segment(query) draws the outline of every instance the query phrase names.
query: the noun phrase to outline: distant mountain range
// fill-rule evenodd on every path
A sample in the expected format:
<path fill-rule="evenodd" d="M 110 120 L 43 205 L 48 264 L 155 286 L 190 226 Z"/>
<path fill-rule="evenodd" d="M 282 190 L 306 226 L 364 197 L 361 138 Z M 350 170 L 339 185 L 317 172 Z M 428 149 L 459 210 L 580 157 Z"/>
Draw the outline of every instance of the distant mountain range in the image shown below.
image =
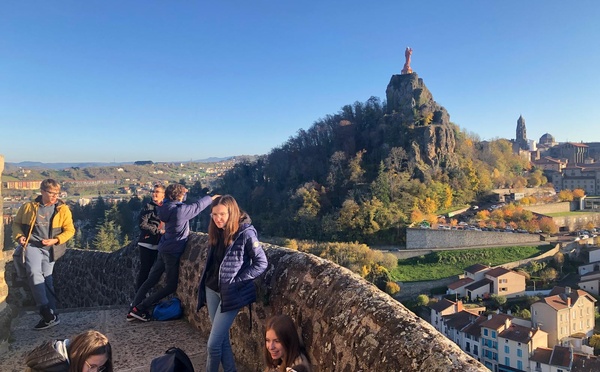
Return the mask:
<path fill-rule="evenodd" d="M 7 162 L 6 167 L 38 168 L 51 169 L 61 169 L 73 167 L 78 167 L 82 168 L 126 165 L 134 164 L 135 161 L 127 162 L 94 162 L 52 163 L 48 163 L 28 161 L 16 163 Z M 199 163 L 210 163 L 224 161 L 234 158 L 234 156 L 227 157 L 211 157 L 204 159 L 183 161 L 163 162 L 154 162 L 157 163 L 188 163 L 192 162 Z"/>

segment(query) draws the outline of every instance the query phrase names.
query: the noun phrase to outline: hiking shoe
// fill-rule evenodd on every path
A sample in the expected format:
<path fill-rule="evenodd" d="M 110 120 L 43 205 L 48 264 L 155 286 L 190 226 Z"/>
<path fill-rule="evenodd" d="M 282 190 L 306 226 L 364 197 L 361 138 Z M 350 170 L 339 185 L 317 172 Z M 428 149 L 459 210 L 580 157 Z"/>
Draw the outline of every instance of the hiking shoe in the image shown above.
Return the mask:
<path fill-rule="evenodd" d="M 150 320 L 150 317 L 148 313 L 139 310 L 135 307 L 129 312 L 128 317 L 130 316 L 141 321 L 146 322 Z"/>
<path fill-rule="evenodd" d="M 59 324 L 60 322 L 57 315 L 56 316 L 55 314 L 53 319 L 49 321 L 46 321 L 42 318 L 34 328 L 36 330 L 41 330 L 49 328 Z"/>

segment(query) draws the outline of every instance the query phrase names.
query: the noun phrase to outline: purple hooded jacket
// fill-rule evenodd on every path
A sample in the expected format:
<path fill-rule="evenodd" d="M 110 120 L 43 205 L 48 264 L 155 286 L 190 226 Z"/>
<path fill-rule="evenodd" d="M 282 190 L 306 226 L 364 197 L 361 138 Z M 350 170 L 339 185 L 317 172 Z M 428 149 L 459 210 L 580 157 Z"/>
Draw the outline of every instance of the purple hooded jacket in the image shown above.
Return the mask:
<path fill-rule="evenodd" d="M 187 204 L 182 202 L 165 199 L 162 206 L 157 207 L 158 216 L 165 224 L 165 233 L 161 238 L 158 245 L 158 252 L 165 253 L 178 256 L 182 254 L 185 249 L 189 232 L 189 220 L 195 217 L 199 214 L 206 208 L 210 206 L 212 202 L 212 197 L 206 196 L 193 203 Z"/>

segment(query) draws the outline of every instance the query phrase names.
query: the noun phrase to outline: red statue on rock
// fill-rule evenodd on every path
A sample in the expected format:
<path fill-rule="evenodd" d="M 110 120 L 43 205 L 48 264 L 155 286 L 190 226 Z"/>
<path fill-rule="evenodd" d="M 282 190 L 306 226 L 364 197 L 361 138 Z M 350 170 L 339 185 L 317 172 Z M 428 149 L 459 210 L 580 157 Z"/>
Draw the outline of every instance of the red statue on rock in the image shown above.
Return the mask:
<path fill-rule="evenodd" d="M 405 55 L 406 61 L 401 72 L 401 74 L 410 74 L 413 72 L 410 66 L 412 51 L 413 50 L 409 47 L 407 47 L 405 51 Z"/>

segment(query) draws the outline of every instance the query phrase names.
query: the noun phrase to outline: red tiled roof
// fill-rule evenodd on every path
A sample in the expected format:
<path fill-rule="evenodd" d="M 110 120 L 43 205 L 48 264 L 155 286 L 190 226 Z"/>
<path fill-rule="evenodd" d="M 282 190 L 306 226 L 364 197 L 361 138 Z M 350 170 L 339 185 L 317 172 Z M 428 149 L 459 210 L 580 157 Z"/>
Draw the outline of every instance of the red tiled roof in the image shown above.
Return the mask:
<path fill-rule="evenodd" d="M 550 362 L 551 365 L 556 366 L 569 367 L 571 364 L 572 353 L 569 347 L 565 347 L 556 345 L 554 348 Z"/>
<path fill-rule="evenodd" d="M 474 264 L 464 269 L 464 271 L 474 274 L 481 271 L 485 270 L 489 268 L 489 266 L 481 264 Z"/>
<path fill-rule="evenodd" d="M 539 362 L 539 363 L 548 364 L 550 363 L 550 359 L 552 355 L 553 350 L 548 348 L 539 347 L 534 350 L 534 354 L 530 357 L 530 361 Z"/>
<path fill-rule="evenodd" d="M 481 324 L 481 328 L 482 327 L 493 329 L 498 329 L 505 325 L 506 319 L 510 320 L 514 317 L 506 314 L 491 314 L 491 319 L 488 319 Z"/>
<path fill-rule="evenodd" d="M 442 311 L 454 306 L 456 303 L 446 299 L 443 299 L 439 301 L 428 305 L 429 307 L 437 312 L 442 312 Z"/>
<path fill-rule="evenodd" d="M 506 274 L 507 273 L 511 272 L 512 271 L 502 267 L 499 267 L 492 269 L 485 273 L 486 277 L 487 276 L 495 277 L 496 278 Z"/>
<path fill-rule="evenodd" d="M 486 285 L 492 285 L 493 283 L 491 280 L 487 279 L 482 279 L 482 280 L 475 282 L 467 286 L 466 289 L 471 290 L 475 290 L 479 288 L 483 287 Z"/>
<path fill-rule="evenodd" d="M 471 278 L 462 278 L 457 281 L 450 284 L 448 286 L 449 289 L 454 290 L 465 286 L 475 281 Z"/>
<path fill-rule="evenodd" d="M 507 329 L 501 332 L 498 336 L 514 341 L 524 343 L 528 343 L 538 330 L 512 323 L 511 322 L 511 326 Z"/>
<path fill-rule="evenodd" d="M 572 367 L 570 372 L 583 372 L 596 371 L 600 371 L 600 359 L 595 356 L 584 355 L 578 354 L 574 354 L 574 358 Z"/>

